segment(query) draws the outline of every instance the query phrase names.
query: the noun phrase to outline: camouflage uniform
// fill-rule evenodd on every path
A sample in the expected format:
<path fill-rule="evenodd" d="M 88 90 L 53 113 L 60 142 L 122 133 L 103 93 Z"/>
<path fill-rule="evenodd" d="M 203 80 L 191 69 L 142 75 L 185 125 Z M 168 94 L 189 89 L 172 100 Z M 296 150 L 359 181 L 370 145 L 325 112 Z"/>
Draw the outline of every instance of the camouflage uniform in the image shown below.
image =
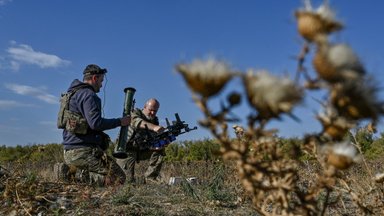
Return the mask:
<path fill-rule="evenodd" d="M 107 119 L 102 117 L 102 112 L 101 101 L 93 87 L 76 79 L 70 85 L 68 92 L 78 89 L 69 100 L 68 112 L 72 115 L 78 118 L 68 118 L 63 133 L 64 157 L 66 163 L 80 169 L 84 169 L 89 171 L 90 183 L 96 183 L 101 186 L 118 183 L 123 184 L 126 178 L 125 174 L 112 158 L 106 155 L 103 150 L 107 150 L 110 141 L 108 136 L 103 131 L 121 126 L 121 122 L 119 118 L 115 118 Z M 84 71 L 84 76 L 88 75 L 105 74 L 107 69 L 102 69 L 96 65 L 88 65 Z"/>
<path fill-rule="evenodd" d="M 128 136 L 130 140 L 127 145 L 127 153 L 128 157 L 124 159 L 117 159 L 118 165 L 123 169 L 127 176 L 129 182 L 135 182 L 135 173 L 134 169 L 135 167 L 135 163 L 144 160 L 149 160 L 149 165 L 144 175 L 146 177 L 144 178 L 157 179 L 160 177 L 160 173 L 162 166 L 165 153 L 165 149 L 159 150 L 150 150 L 147 143 L 138 143 L 134 141 L 135 137 L 140 136 L 144 133 L 149 133 L 145 129 L 139 128 L 139 126 L 143 120 L 159 126 L 159 122 L 157 117 L 151 120 L 146 117 L 140 109 L 136 108 L 131 114 L 131 123 L 128 129 Z"/>
<path fill-rule="evenodd" d="M 126 178 L 125 174 L 122 169 L 118 166 L 116 162 L 101 149 L 97 147 L 86 147 L 84 148 L 80 148 L 68 150 L 64 150 L 64 159 L 67 164 L 76 166 L 77 168 L 86 170 L 88 170 L 90 179 L 87 181 L 92 184 L 96 184 L 102 186 L 114 183 L 124 184 Z"/>

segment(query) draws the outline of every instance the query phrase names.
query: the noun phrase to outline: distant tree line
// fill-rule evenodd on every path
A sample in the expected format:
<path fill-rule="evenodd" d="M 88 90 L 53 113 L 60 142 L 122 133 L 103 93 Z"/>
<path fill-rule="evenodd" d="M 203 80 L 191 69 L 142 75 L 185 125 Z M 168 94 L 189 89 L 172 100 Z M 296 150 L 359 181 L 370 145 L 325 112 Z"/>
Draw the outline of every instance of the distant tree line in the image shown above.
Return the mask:
<path fill-rule="evenodd" d="M 0 162 L 38 162 L 42 161 L 49 162 L 63 162 L 63 148 L 61 144 L 51 143 L 49 144 L 38 144 L 22 146 L 21 145 L 13 146 L 0 146 Z M 165 160 L 169 162 L 176 161 L 212 161 L 220 159 L 220 145 L 215 139 L 201 139 L 203 140 L 183 141 L 178 141 L 170 144 L 166 149 L 166 156 Z M 363 128 L 359 128 L 353 133 L 355 134 L 350 133 L 350 139 L 358 145 L 361 151 L 367 159 L 375 159 L 384 155 L 384 133 L 381 133 L 379 137 L 375 137 L 373 133 Z M 285 152 L 289 155 L 291 152 L 296 150 L 298 146 L 303 145 L 302 139 L 293 137 L 295 138 L 279 138 L 281 144 Z M 110 155 L 113 151 L 114 145 L 111 145 L 108 151 Z M 303 160 L 309 159 L 302 152 Z"/>

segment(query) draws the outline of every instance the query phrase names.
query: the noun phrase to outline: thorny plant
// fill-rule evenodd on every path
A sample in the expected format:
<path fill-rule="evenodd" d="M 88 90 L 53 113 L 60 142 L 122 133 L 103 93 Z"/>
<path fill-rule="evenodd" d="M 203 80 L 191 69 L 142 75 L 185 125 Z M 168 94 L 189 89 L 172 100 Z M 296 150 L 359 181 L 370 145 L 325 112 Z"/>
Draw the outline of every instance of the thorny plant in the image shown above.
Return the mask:
<path fill-rule="evenodd" d="M 273 75 L 266 70 L 258 70 L 250 69 L 245 73 L 233 70 L 227 62 L 211 58 L 204 60 L 197 59 L 190 63 L 179 63 L 175 67 L 193 93 L 193 99 L 206 118 L 199 123 L 208 129 L 221 144 L 221 152 L 224 159 L 237 160 L 239 175 L 245 189 L 252 194 L 254 206 L 261 215 L 324 215 L 329 207 L 331 192 L 338 194 L 338 201 L 343 206 L 342 194 L 347 194 L 357 207 L 364 214 L 382 214 L 384 209 L 381 205 L 374 207 L 367 204 L 366 195 L 374 192 L 380 201 L 384 198 L 383 192 L 378 184 L 384 180 L 384 174 L 376 175 L 370 185 L 370 191 L 352 189 L 342 172 L 362 158 L 357 142 L 348 138 L 347 133 L 365 119 L 372 122 L 369 126 L 373 129 L 383 111 L 383 103 L 376 98 L 377 87 L 368 76 L 364 66 L 348 44 L 331 42 L 330 35 L 343 29 L 343 24 L 336 20 L 335 15 L 326 0 L 316 9 L 312 8 L 310 1 L 304 1 L 304 7 L 295 12 L 298 30 L 305 42 L 298 58 L 297 76 L 294 82 L 286 77 L 281 78 Z M 305 136 L 302 144 L 296 149 L 295 154 L 288 158 L 284 154 L 276 134 L 277 130 L 267 130 L 266 126 L 271 120 L 280 118 L 284 114 L 294 117 L 291 112 L 303 100 L 305 92 L 323 88 L 327 94 L 327 99 L 321 102 L 322 111 L 315 117 L 323 127 L 321 132 Z M 299 185 L 301 180 L 298 170 L 301 164 L 298 156 L 300 152 L 304 152 L 317 160 L 321 166 L 314 181 L 308 186 Z M 213 112 L 208 105 L 208 101 L 219 94 L 228 81 L 238 76 L 242 81 L 246 95 L 233 91 L 226 96 L 228 102 L 222 103 L 220 112 Z M 251 108 L 246 120 L 247 126 L 233 125 L 237 139 L 230 138 L 227 125 L 235 120 L 231 117 L 232 109 L 240 104 L 244 96 L 247 100 Z M 312 63 L 317 78 L 311 79 L 304 62 L 313 48 L 315 48 Z M 305 80 L 300 83 L 301 74 Z"/>

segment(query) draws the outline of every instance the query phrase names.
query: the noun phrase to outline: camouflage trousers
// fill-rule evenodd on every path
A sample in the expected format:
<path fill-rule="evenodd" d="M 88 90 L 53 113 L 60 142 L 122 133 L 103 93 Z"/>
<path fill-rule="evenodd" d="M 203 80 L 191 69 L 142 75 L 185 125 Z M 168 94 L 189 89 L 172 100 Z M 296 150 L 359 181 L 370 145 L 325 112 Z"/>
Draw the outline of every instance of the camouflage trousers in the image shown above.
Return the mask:
<path fill-rule="evenodd" d="M 123 169 L 128 178 L 129 183 L 130 182 L 134 182 L 135 180 L 135 166 L 136 162 L 138 162 L 142 160 L 148 160 L 149 158 L 149 165 L 144 175 L 145 178 L 151 178 L 155 179 L 159 177 L 163 162 L 163 161 L 165 154 L 164 150 L 160 151 L 151 151 L 147 150 L 149 151 L 128 151 L 127 153 L 128 157 L 124 159 L 117 159 L 116 161 L 119 166 Z"/>
<path fill-rule="evenodd" d="M 101 148 L 97 147 L 83 147 L 85 148 L 80 148 L 68 150 L 64 150 L 64 159 L 66 164 L 75 166 L 76 168 L 88 170 L 89 174 L 89 182 L 92 184 L 96 184 L 100 186 L 103 186 L 115 184 L 124 184 L 126 179 L 125 173 L 119 166 L 112 157 L 108 156 Z"/>

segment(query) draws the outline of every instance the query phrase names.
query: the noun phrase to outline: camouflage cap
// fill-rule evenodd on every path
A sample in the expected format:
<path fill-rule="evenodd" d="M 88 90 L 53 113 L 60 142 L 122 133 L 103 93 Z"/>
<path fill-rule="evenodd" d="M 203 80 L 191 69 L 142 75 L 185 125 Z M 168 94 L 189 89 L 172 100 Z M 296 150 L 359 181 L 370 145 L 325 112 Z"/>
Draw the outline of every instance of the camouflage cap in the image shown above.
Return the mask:
<path fill-rule="evenodd" d="M 103 74 L 107 73 L 107 69 L 103 68 L 103 69 L 98 66 L 99 65 L 94 64 L 90 64 L 88 65 L 87 65 L 83 72 L 83 75 L 88 75 Z"/>

